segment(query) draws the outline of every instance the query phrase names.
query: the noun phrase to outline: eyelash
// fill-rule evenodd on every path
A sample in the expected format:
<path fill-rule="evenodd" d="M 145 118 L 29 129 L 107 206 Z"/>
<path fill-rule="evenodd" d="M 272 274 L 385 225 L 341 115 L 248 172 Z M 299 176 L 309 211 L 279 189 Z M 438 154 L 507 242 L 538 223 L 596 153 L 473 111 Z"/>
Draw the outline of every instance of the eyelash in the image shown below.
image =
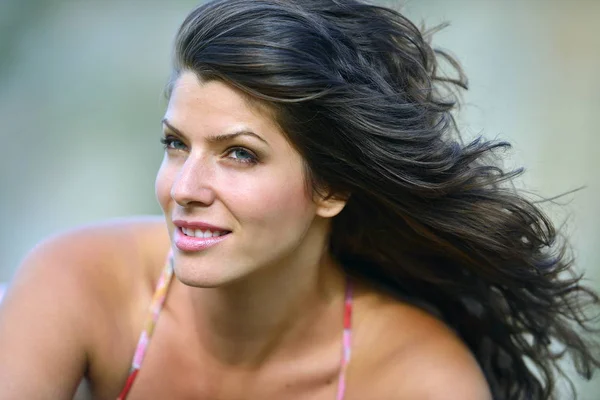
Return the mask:
<path fill-rule="evenodd" d="M 170 146 L 175 142 L 181 142 L 181 141 L 171 136 L 165 136 L 160 139 L 161 144 L 162 143 L 165 150 L 178 150 L 171 147 Z"/>
<path fill-rule="evenodd" d="M 243 160 L 238 158 L 239 159 L 237 159 L 230 157 L 229 158 L 241 164 L 256 164 L 258 163 L 258 159 L 256 155 L 252 152 L 246 148 L 237 146 L 238 147 L 232 147 L 228 149 L 227 150 L 227 154 L 230 154 L 236 151 L 241 151 L 245 152 L 248 156 L 249 158 Z"/>
<path fill-rule="evenodd" d="M 242 164 L 254 164 L 258 163 L 258 158 L 253 152 L 246 148 L 238 146 L 235 146 L 227 149 L 226 154 L 230 154 L 236 151 L 242 151 L 248 154 L 249 158 L 244 160 L 228 157 L 235 162 Z M 160 139 L 160 141 L 166 151 L 171 150 L 181 150 L 176 148 L 171 147 L 175 142 L 179 142 L 183 144 L 180 140 L 172 136 L 167 136 Z"/>

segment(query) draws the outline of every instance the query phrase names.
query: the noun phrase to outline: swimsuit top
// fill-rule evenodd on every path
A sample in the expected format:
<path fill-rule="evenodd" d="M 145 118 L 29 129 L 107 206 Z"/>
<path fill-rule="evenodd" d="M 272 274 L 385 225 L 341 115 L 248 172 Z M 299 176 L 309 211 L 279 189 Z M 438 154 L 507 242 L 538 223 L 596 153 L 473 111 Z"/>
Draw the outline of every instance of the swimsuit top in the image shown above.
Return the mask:
<path fill-rule="evenodd" d="M 147 318 L 142 332 L 139 339 L 133 359 L 128 378 L 122 391 L 116 400 L 125 400 L 133 384 L 140 369 L 155 326 L 164 303 L 173 275 L 173 260 L 172 255 L 170 255 L 157 284 L 149 310 L 149 314 Z M 349 278 L 346 283 L 345 299 L 344 304 L 344 317 L 342 343 L 342 352 L 336 400 L 343 400 L 345 392 L 346 384 L 345 377 L 351 354 L 351 328 L 352 306 L 352 286 Z"/>

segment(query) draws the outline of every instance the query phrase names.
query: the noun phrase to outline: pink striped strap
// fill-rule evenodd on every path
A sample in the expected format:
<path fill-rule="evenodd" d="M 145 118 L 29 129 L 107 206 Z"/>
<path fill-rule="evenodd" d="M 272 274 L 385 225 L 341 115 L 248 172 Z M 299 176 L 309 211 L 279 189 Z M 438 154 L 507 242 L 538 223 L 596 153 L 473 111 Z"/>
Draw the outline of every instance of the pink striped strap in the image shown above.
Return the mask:
<path fill-rule="evenodd" d="M 347 278 L 344 306 L 344 324 L 342 346 L 342 354 L 341 365 L 338 383 L 338 387 L 336 400 L 343 400 L 346 390 L 346 373 L 351 357 L 352 333 L 353 290 L 350 278 Z"/>

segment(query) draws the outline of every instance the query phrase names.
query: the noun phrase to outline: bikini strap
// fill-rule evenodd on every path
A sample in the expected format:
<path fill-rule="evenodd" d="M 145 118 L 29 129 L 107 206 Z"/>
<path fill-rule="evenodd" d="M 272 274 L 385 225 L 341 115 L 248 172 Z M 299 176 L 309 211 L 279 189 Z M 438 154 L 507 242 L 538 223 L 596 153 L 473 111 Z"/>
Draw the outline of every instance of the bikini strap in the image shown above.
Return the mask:
<path fill-rule="evenodd" d="M 167 261 L 159 279 L 149 308 L 149 312 L 142 332 L 138 341 L 130 370 L 128 378 L 122 391 L 116 400 L 125 400 L 136 378 L 146 353 L 147 348 L 154 331 L 158 318 L 163 307 L 170 284 L 172 280 L 173 272 L 173 256 L 171 251 Z"/>
<path fill-rule="evenodd" d="M 168 261 L 159 279 L 150 307 L 149 312 L 144 329 L 141 334 L 138 342 L 128 378 L 124 388 L 116 400 L 125 400 L 136 378 L 142 363 L 150 340 L 154 331 L 155 326 L 163 306 L 173 275 L 173 259 L 172 254 L 169 254 Z M 347 277 L 344 304 L 343 327 L 342 353 L 340 370 L 336 400 L 343 400 L 346 389 L 346 373 L 351 357 L 352 331 L 353 289 L 351 280 Z"/>
<path fill-rule="evenodd" d="M 352 322 L 353 300 L 353 288 L 351 279 L 347 276 L 346 285 L 344 307 L 343 332 L 341 365 L 338 383 L 338 387 L 336 400 L 343 400 L 346 389 L 346 374 L 351 356 L 352 332 Z"/>

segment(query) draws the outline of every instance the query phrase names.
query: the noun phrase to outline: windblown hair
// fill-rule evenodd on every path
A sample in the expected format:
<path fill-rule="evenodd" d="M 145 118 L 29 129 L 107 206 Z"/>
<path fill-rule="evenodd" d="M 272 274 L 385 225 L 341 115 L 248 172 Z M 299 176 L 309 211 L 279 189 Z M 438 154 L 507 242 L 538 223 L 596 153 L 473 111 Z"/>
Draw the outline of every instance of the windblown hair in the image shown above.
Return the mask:
<path fill-rule="evenodd" d="M 313 190 L 327 190 L 333 196 L 349 196 L 345 209 L 333 220 L 330 249 L 350 273 L 401 295 L 414 297 L 434 306 L 445 323 L 455 329 L 477 359 L 496 399 L 555 399 L 557 378 L 564 375 L 558 363 L 564 357 L 573 361 L 578 373 L 588 379 L 600 363 L 588 339 L 596 328 L 588 310 L 599 303 L 596 293 L 580 284 L 581 277 L 574 273 L 568 247 L 543 212 L 509 183 L 522 171 L 506 171 L 497 164 L 497 151 L 510 147 L 509 143 L 478 139 L 466 144 L 461 141 L 452 114 L 458 103 L 454 88 L 466 88 L 466 81 L 458 64 L 448 54 L 430 47 L 428 36 L 395 10 L 351 0 L 214 0 L 195 9 L 183 23 L 176 38 L 173 80 L 183 71 L 194 71 L 201 80 L 219 80 L 234 86 L 256 101 L 268 104 L 283 131 L 305 160 L 308 180 Z M 457 72 L 454 79 L 438 72 L 440 60 Z"/>

